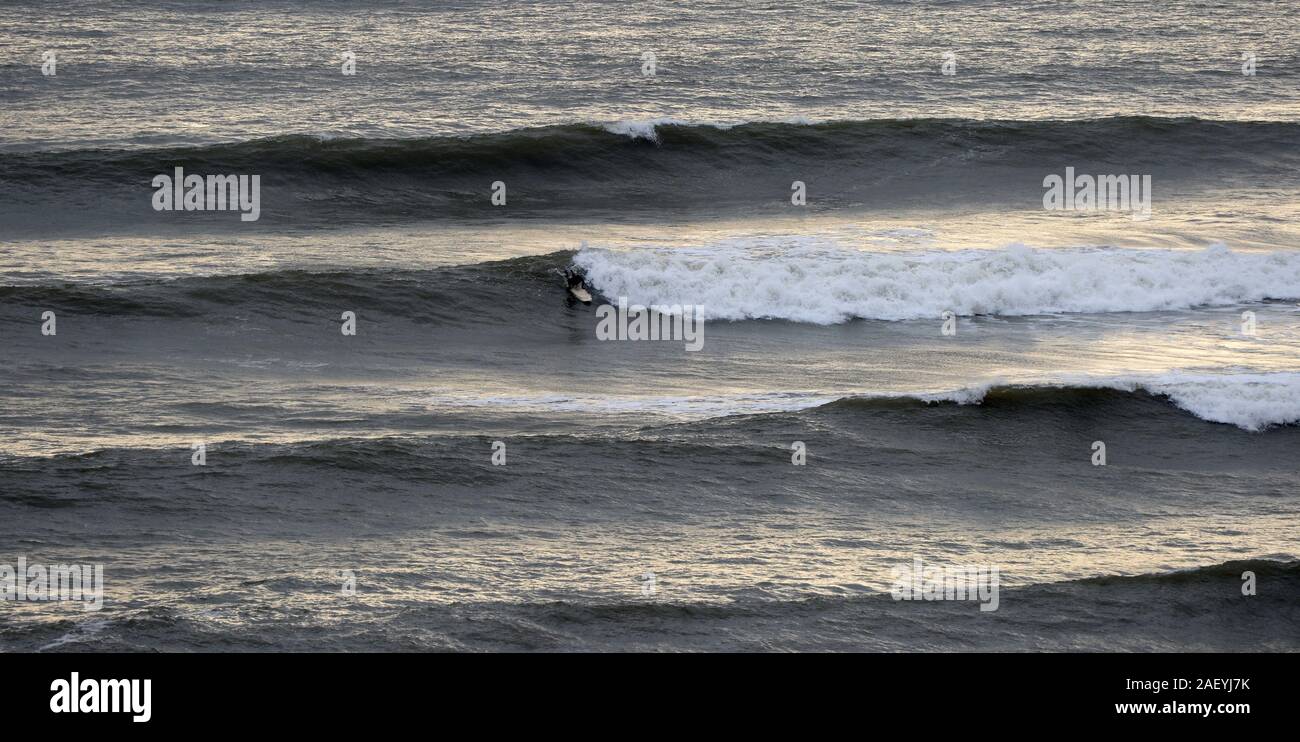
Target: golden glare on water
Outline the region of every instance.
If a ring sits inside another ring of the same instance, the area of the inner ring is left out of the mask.
[[[0,40],[0,480],[0,541],[28,564],[104,566],[103,609],[10,597],[1,578],[0,649],[23,651],[1123,651],[1294,651],[1300,504],[1300,90],[1295,73],[1300,3],[973,3],[440,3],[85,3],[8,12]],[[975,595],[921,606],[902,596],[935,575],[978,581]]]

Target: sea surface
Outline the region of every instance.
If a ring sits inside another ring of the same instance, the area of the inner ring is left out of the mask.
[[[642,2],[361,2],[6,3],[0,10],[0,564],[103,564],[104,606],[0,601],[0,651],[1300,651],[1300,4],[1272,2]],[[154,175],[259,174],[260,218],[244,222],[237,211],[154,211]],[[1150,175],[1152,213],[1046,211],[1044,177],[1066,173]],[[894,600],[895,568],[923,564],[998,568],[1000,602]],[[600,340],[599,304],[698,306],[704,342]],[[565,292],[563,270],[582,270],[597,300],[584,306]],[[793,181],[806,185],[806,206],[791,203]]]

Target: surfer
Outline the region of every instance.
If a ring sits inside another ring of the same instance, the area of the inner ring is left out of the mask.
[[[580,269],[570,267],[564,270],[563,274],[566,282],[567,289],[572,296],[585,304],[589,304],[592,299],[591,295],[586,287],[585,276]]]

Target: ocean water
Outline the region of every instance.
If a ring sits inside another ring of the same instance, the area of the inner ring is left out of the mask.
[[[82,2],[5,5],[0,48],[0,563],[103,564],[104,605],[0,602],[0,651],[822,650],[1297,651],[1300,638],[1300,5],[1270,2],[869,2],[531,3],[505,2]],[[155,211],[153,177],[175,169],[260,176],[260,218],[244,222],[237,211]],[[1081,173],[1151,176],[1150,213],[1045,210],[1045,176]],[[997,567],[998,610],[967,601],[894,600],[896,569],[916,564]],[[600,340],[600,304],[698,306],[703,342]],[[597,301],[571,301],[560,273],[581,269]],[[793,181],[806,184],[806,206],[791,203]]]

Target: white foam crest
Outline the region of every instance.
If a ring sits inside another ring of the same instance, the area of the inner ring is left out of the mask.
[[[726,130],[750,124],[775,123],[804,126],[814,126],[820,124],[821,120],[800,116],[791,116],[784,118],[769,120],[703,121],[692,122],[670,117],[661,117],[652,119],[624,120],[601,124],[607,132],[630,137],[634,139],[644,139],[655,142],[660,142],[656,127],[663,125],[709,127],[720,130]]]
[[[777,252],[725,245],[704,249],[645,248],[623,251],[587,248],[574,258],[596,288],[607,297],[626,296],[632,304],[655,305],[691,304],[702,307],[705,318],[719,320],[774,319],[830,325],[857,318],[888,320],[935,319],[947,311],[966,316],[985,314],[1011,316],[1065,313],[1141,312],[1300,298],[1300,252],[1235,252],[1221,245],[1199,250],[1092,248],[1035,249],[1016,244],[1001,249],[910,252],[872,252],[816,245],[801,245],[796,241],[793,247]]]
[[[659,139],[656,127],[660,125],[686,125],[686,122],[670,118],[658,118],[646,120],[633,120],[621,121],[605,124],[604,128],[611,133],[626,136],[635,139],[644,139],[658,143]]]
[[[1271,426],[1300,423],[1300,373],[1285,372],[1253,374],[1193,374],[1181,372],[1171,372],[1154,376],[1115,380],[1105,385],[1130,391],[1138,389],[1166,396],[1177,406],[1204,420],[1235,425],[1248,431],[1258,431]]]
[[[1131,392],[1140,390],[1166,397],[1176,406],[1204,420],[1234,425],[1249,431],[1259,431],[1272,426],[1300,423],[1300,372],[1209,374],[1174,371],[1160,374],[1107,376],[1069,375],[1041,384],[1017,384],[1008,386],[1023,388],[1041,387],[1114,389]],[[950,401],[962,404],[980,404],[990,390],[1002,384],[990,382],[980,385],[941,393],[906,395],[929,401]]]

